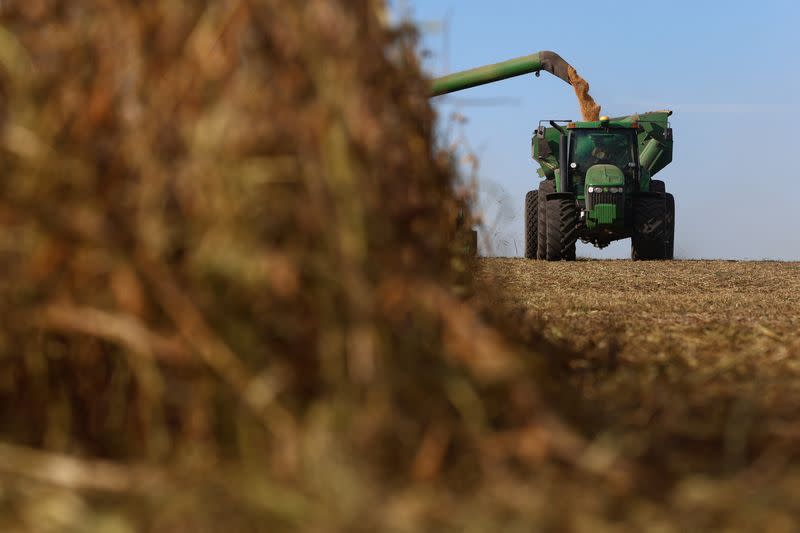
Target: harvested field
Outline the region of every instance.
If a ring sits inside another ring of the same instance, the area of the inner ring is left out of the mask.
[[[575,263],[551,263],[513,259],[484,259],[478,264],[479,278],[499,289],[495,300],[518,308],[519,328],[530,322],[541,327],[544,340],[568,346],[576,355],[559,361],[571,387],[555,392],[568,414],[589,439],[606,443],[616,459],[631,463],[644,481],[641,490],[673,510],[675,522],[732,531],[759,529],[751,520],[760,515],[788,526],[797,515],[796,496],[800,491],[797,418],[800,402],[800,264],[772,262],[694,261],[654,262],[606,261],[579,261]],[[718,510],[700,521],[679,504],[688,498]]]
[[[626,261],[580,261],[571,264],[527,261],[514,259],[485,259],[479,264],[483,279],[494,278],[507,289],[514,302],[528,307],[535,317],[547,323],[546,331],[555,339],[567,341],[579,349],[596,342],[606,342],[611,335],[620,343],[621,357],[630,362],[678,354],[691,365],[707,364],[709,358],[733,355],[742,358],[780,349],[785,350],[787,344],[800,340],[800,263],[712,261],[634,262]]]

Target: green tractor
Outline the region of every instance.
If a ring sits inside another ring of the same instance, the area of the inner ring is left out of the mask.
[[[656,111],[619,118],[600,117],[598,121],[568,121],[553,120],[540,123],[532,138],[532,156],[539,164],[538,174],[542,179],[537,189],[527,193],[525,200],[525,258],[554,261],[575,259],[577,239],[603,249],[612,241],[628,238],[632,240],[632,260],[672,259],[674,248],[675,205],[673,196],[666,191],[664,182],[651,178],[672,161],[673,140],[668,119],[672,111]],[[554,52],[542,52],[532,55],[447,76],[434,81],[432,95],[436,96],[520,75],[546,70],[569,83],[568,64]]]

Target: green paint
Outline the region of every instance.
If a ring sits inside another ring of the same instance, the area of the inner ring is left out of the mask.
[[[578,229],[579,237],[602,247],[614,240],[630,237],[632,217],[625,214],[633,203],[630,195],[640,191],[649,191],[651,178],[672,161],[673,147],[672,133],[668,121],[672,111],[656,111],[613,118],[603,121],[561,123],[568,139],[569,152],[567,162],[569,169],[560,169],[560,131],[555,127],[541,127],[533,134],[531,155],[540,166],[537,172],[540,177],[555,180],[556,189],[561,193],[560,172],[569,172],[568,192],[573,192],[579,207],[587,207],[588,187],[622,187],[624,196],[617,204],[601,203],[590,207]],[[569,65],[557,54],[546,50],[531,55],[446,76],[433,81],[431,95],[436,96],[543,70],[547,71],[569,83],[568,71]],[[617,198],[601,197],[594,201],[617,201]]]
[[[625,179],[623,172],[617,166],[606,164],[600,164],[590,167],[585,176],[585,187],[598,185],[603,186],[623,186]]]
[[[598,225],[610,225],[614,223],[617,218],[617,207],[612,204],[597,204],[591,212],[591,218],[595,220]]]
[[[457,73],[436,79],[433,83],[432,96],[437,96],[515,77],[540,71],[543,67],[539,53],[506,61]]]
[[[548,72],[568,83],[569,79],[568,72],[569,64],[556,53],[549,51],[542,51],[533,54],[502,62],[456,73],[433,80],[431,91],[431,96],[437,96],[507,79],[514,77],[532,73],[537,73],[543,70]]]

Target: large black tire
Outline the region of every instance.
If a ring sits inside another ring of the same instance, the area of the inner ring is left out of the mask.
[[[661,180],[650,180],[650,192],[666,193],[666,189],[665,182]]]
[[[530,191],[526,194],[525,203],[525,258],[530,259],[537,259],[538,227],[538,191]]]
[[[666,228],[666,259],[670,260],[674,259],[674,241],[675,219],[675,204],[673,194],[666,193],[666,222],[665,220]]]
[[[577,207],[574,198],[560,198],[547,201],[547,244],[546,257],[547,261],[575,260],[577,233],[576,225],[577,221]]]
[[[546,194],[555,192],[555,185],[553,180],[545,180],[539,183],[538,198],[538,226],[537,259],[546,260],[547,238]]]
[[[637,198],[634,202],[634,234],[632,238],[632,251],[631,256],[633,260],[656,260],[665,259],[667,255],[666,197],[661,195]]]

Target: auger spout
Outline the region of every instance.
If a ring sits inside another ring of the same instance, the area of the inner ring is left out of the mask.
[[[552,74],[570,84],[569,73],[569,64],[555,52],[549,51],[542,51],[534,54],[490,65],[468,70],[437,78],[433,81],[431,96],[438,96],[531,73],[538,73],[543,70]]]

